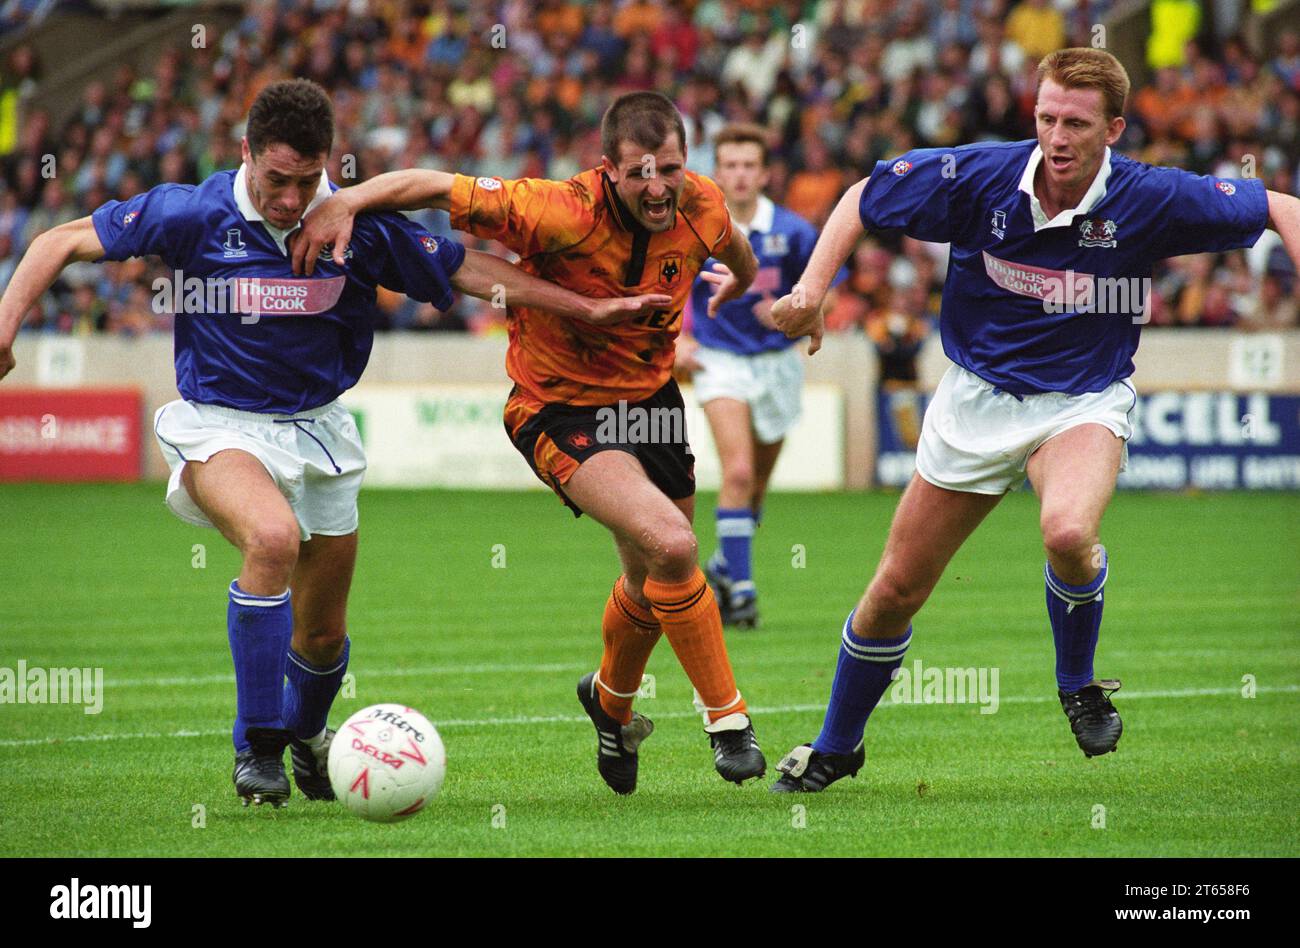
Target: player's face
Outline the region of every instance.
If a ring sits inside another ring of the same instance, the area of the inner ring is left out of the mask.
[[[721,188],[728,203],[733,205],[748,204],[754,201],[768,183],[769,173],[763,162],[763,150],[758,144],[751,142],[736,142],[719,145],[717,149],[714,178]]]
[[[1103,159],[1106,147],[1117,141],[1125,125],[1122,116],[1107,120],[1102,91],[1092,88],[1066,88],[1049,78],[1040,85],[1035,113],[1038,141],[1043,153],[1043,167],[1049,182],[1056,187],[1068,191],[1086,189],[1096,175]]]
[[[685,150],[674,132],[657,150],[652,151],[629,141],[620,142],[620,153],[616,160],[605,155],[604,167],[618,195],[641,225],[653,232],[667,231],[675,224],[675,214],[685,183]]]
[[[283,230],[291,229],[298,224],[318,189],[327,157],[324,153],[313,157],[304,156],[288,145],[281,143],[271,143],[258,156],[251,155],[246,138],[243,144],[243,159],[248,168],[247,183],[250,196],[256,209],[272,225]]]

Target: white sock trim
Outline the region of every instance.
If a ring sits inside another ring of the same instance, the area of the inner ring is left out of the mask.
[[[734,712],[706,725],[704,729],[707,733],[717,733],[734,730],[739,731],[743,730],[750,725],[750,718],[742,712]]]
[[[637,697],[637,690],[630,693],[620,693],[614,690],[601,680],[598,671],[593,679],[595,684],[611,696],[628,699]]]
[[[331,668],[324,669],[311,665],[306,659],[296,653],[291,647],[287,652],[288,660],[297,667],[310,674],[320,676],[327,676],[338,672],[346,664],[341,657]]]
[[[247,593],[238,587],[238,582],[237,578],[231,582],[228,592],[231,601],[239,605],[258,607],[275,607],[288,601],[290,597],[290,590],[286,588],[281,594],[270,596],[263,596]]]

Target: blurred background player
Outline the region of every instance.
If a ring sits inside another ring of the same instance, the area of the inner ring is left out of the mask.
[[[714,138],[715,179],[723,192],[735,226],[747,237],[759,264],[758,272],[746,295],[720,306],[712,319],[705,316],[713,284],[702,274],[693,287],[689,309],[690,325],[677,344],[677,368],[692,374],[695,393],[708,419],[723,471],[716,512],[717,547],[704,570],[719,602],[724,624],[753,629],[758,623],[757,595],[752,573],[752,542],[771,475],[787,434],[800,418],[803,365],[794,342],[772,324],[768,313],[776,299],[788,293],[802,273],[816,241],[816,229],[792,211],[777,205],[763,193],[769,179],[769,132],[756,124],[736,124],[723,127]]]
[[[831,278],[865,230],[903,229],[912,238],[953,243],[939,327],[949,367],[925,414],[914,476],[899,503],[876,575],[843,626],[838,663],[822,731],[814,742],[796,747],[779,764],[775,792],[816,792],[862,768],[864,727],[911,643],[911,619],[926,601],[952,556],[1005,494],[1029,479],[1040,500],[1046,604],[1056,650],[1058,697],[1080,749],[1089,757],[1115,750],[1123,725],[1109,697],[1120,682],[1096,679],[1093,668],[1110,562],[1100,539],[1100,523],[1126,461],[1136,395],[1130,382],[1153,266],[1164,257],[1253,246],[1266,226],[1276,230],[1293,261],[1300,265],[1300,199],[1266,189],[1260,179],[1227,179],[1150,165],[1110,152],[1122,133],[1130,79],[1120,62],[1103,49],[1067,48],[1046,56],[1038,65],[1037,141],[913,150],[876,168],[843,196],[827,225],[796,293],[777,301],[772,318],[792,337],[820,331],[822,298]],[[1066,294],[1067,276],[1096,275],[1133,282],[1115,311],[1105,309],[1093,284],[1086,306]]]
[[[192,280],[208,281],[200,298],[209,308],[175,314],[175,367],[180,399],[161,407],[155,417],[155,435],[171,469],[165,501],[185,522],[217,528],[242,554],[242,569],[229,588],[227,626],[236,679],[234,786],[244,801],[282,806],[290,794],[282,753],[290,746],[295,782],[307,799],[334,799],[324,764],[333,733],[325,724],[349,661],[345,609],[357,553],[357,496],[367,464],[355,423],[336,398],[359,380],[372,349],[375,289],[381,285],[447,309],[456,289],[488,298],[502,284],[514,299],[577,319],[601,319],[639,311],[642,300],[611,300],[595,304],[493,257],[436,237],[398,214],[368,215],[357,220],[350,246],[337,263],[326,254],[314,279],[294,278],[286,243],[306,210],[329,197],[332,188],[324,169],[333,139],[333,110],[323,89],[308,80],[288,80],[266,86],[250,108],[240,170],[217,172],[200,185],[165,184],[48,231],[32,243],[0,300],[0,378],[15,366],[11,345],[23,316],[69,263],[157,255],[184,280],[187,299]],[[213,289],[226,281],[241,281],[237,309],[212,308]],[[302,304],[281,317],[275,307],[285,299]]]
[[[612,532],[624,569],[607,602],[602,626],[605,648],[600,669],[580,680],[577,694],[598,732],[598,771],[615,793],[635,790],[639,745],[654,729],[650,721],[630,709],[658,636],[664,633],[696,691],[719,775],[737,783],[764,774],[766,765],[726,652],[718,604],[698,564],[698,545],[693,531],[694,463],[686,437],[683,400],[672,374],[676,339],[693,280],[711,255],[721,261],[706,278],[717,287],[708,312],[746,292],[758,266],[744,233],[733,227],[722,193],[710,179],[686,170],[686,138],[681,116],[668,98],[653,91],[619,95],[602,119],[603,164],[564,181],[529,178],[514,180],[415,170],[385,174],[336,195],[308,219],[294,258],[309,272],[319,250],[332,244],[336,259],[346,246],[352,215],[361,209],[449,209],[453,228],[498,241],[520,256],[523,269],[583,293],[666,293],[664,308],[613,327],[583,327],[550,316],[516,297],[506,296],[509,325],[508,373],[515,383],[504,410],[507,433],[537,475],[579,517],[584,511]],[[661,417],[676,425],[665,439],[656,425]],[[629,421],[607,428],[609,414]]]

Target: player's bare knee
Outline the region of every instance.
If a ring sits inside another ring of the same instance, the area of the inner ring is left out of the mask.
[[[909,618],[919,610],[928,597],[929,589],[925,586],[897,573],[880,573],[872,580],[867,592],[867,599],[875,612],[893,616]]]
[[[299,532],[296,523],[272,521],[258,524],[245,536],[242,551],[246,565],[262,573],[283,574],[286,586],[297,561],[300,542]]]
[[[725,465],[722,480],[723,492],[733,496],[749,497],[753,494],[755,485],[755,478],[753,466],[745,461]]]
[[[698,541],[689,527],[664,529],[649,539],[644,548],[649,574],[657,578],[673,580],[689,578],[698,561]]]
[[[1075,517],[1066,515],[1045,518],[1042,524],[1043,541],[1045,549],[1050,557],[1061,559],[1088,558],[1097,540],[1097,533],[1093,526]]]

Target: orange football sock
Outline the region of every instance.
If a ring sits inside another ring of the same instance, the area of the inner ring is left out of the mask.
[[[604,650],[597,680],[600,704],[607,714],[624,725],[632,719],[631,705],[640,686],[650,654],[661,636],[662,630],[655,616],[633,601],[627,594],[624,587],[626,576],[619,577],[606,604],[602,626]]]
[[[737,689],[724,642],[722,621],[714,595],[698,566],[689,580],[675,583],[646,579],[644,591],[680,663],[694,687],[711,723],[732,713],[747,713],[746,704]]]

